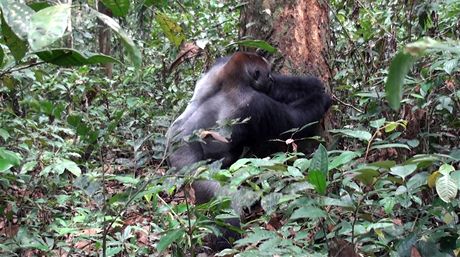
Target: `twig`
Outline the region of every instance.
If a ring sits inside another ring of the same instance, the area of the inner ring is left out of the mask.
[[[355,110],[360,113],[364,113],[364,111],[359,109],[356,107],[350,104],[344,102],[338,98],[333,94],[332,95],[333,99],[340,103],[341,104],[351,108]]]
[[[37,62],[29,64],[25,66],[19,67],[15,69],[13,67],[4,71],[1,73],[0,74],[0,78],[7,74],[17,71],[24,70],[22,69],[26,69],[39,65],[46,63],[43,61],[39,62]]]

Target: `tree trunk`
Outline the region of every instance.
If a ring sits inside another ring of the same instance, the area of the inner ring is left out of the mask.
[[[278,49],[278,54],[268,58],[273,64],[273,69],[281,73],[301,75],[308,74],[322,78],[327,91],[331,92],[329,82],[332,77],[332,72],[327,62],[329,50],[329,26],[328,5],[322,1],[318,0],[255,0],[248,1],[241,13],[240,36],[243,39],[252,39],[265,40]],[[329,130],[331,122],[328,114],[321,126]],[[326,141],[331,142],[328,134],[322,133]]]
[[[98,33],[99,51],[103,54],[107,55],[111,55],[111,30],[106,26],[104,22],[100,21],[98,21],[99,32]],[[109,9],[105,7],[101,1],[99,1],[98,4],[98,11],[110,17],[112,17],[112,13]],[[112,78],[113,63],[108,63],[103,65],[105,66],[104,67],[105,73],[108,78]]]

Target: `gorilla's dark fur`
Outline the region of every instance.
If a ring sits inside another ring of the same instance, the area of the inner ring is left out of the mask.
[[[169,153],[168,162],[170,166],[179,169],[199,161],[208,160],[223,160],[223,167],[227,167],[240,158],[247,147],[254,154],[262,153],[265,145],[270,149],[270,154],[274,151],[268,140],[273,139],[286,139],[286,135],[280,135],[284,132],[293,128],[299,128],[307,124],[320,120],[331,105],[331,99],[325,92],[322,83],[315,77],[301,77],[271,74],[271,67],[265,59],[253,53],[237,52],[231,56],[219,59],[213,67],[198,81],[192,98],[186,109],[173,123],[168,132],[168,143]],[[216,126],[218,121],[237,119],[241,121],[248,118],[246,122],[234,124],[231,128],[231,136],[228,143],[211,137],[206,137],[201,141],[185,142],[183,139],[200,129],[208,130]],[[220,186],[216,181],[194,181],[193,186],[197,203],[203,203],[208,201],[219,192]],[[295,134],[295,138],[302,138],[315,135],[316,126],[310,126]]]

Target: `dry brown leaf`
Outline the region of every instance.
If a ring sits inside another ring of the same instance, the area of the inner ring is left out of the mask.
[[[226,143],[230,143],[229,142],[225,137],[221,135],[217,132],[213,131],[209,131],[203,130],[205,131],[201,131],[200,136],[200,138],[204,138],[203,139],[209,136],[210,136],[214,139],[220,142]]]
[[[422,257],[419,251],[418,250],[415,246],[412,246],[411,251],[411,257]]]

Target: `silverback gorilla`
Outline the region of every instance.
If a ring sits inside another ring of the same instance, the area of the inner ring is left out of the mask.
[[[301,77],[272,74],[270,64],[263,58],[254,53],[238,52],[231,56],[219,59],[216,63],[197,83],[192,99],[183,113],[174,121],[167,134],[169,151],[168,164],[178,170],[199,161],[207,160],[211,161],[222,160],[222,166],[227,167],[241,157],[246,149],[250,150],[255,155],[275,153],[278,149],[273,149],[268,140],[273,139],[286,139],[286,135],[280,135],[285,131],[303,126],[320,120],[331,105],[331,99],[325,92],[322,83],[315,77]],[[224,140],[217,140],[213,137],[205,137],[200,140],[190,141],[183,140],[201,129],[208,130],[225,120],[234,120],[245,121],[231,125],[231,135],[228,141]],[[196,203],[204,203],[208,201],[219,192],[220,186],[218,182],[203,180],[194,182],[192,186],[195,192]],[[315,135],[316,130],[315,126],[309,126],[295,134],[295,138],[302,138]]]

